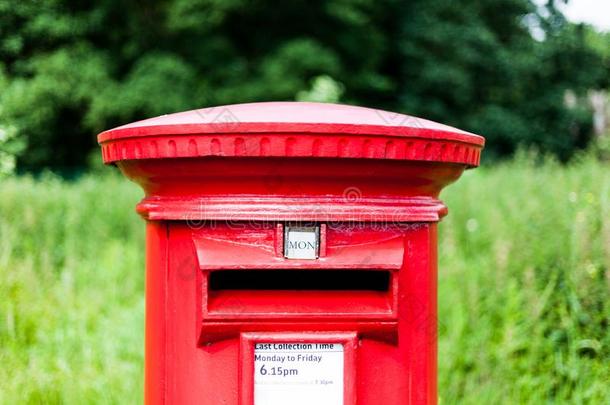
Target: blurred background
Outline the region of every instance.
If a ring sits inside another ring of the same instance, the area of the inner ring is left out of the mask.
[[[62,404],[101,403],[137,403],[142,401],[144,225],[132,209],[142,194],[111,167],[103,168],[95,137],[99,131],[136,120],[178,111],[232,103],[275,100],[300,100],[357,104],[424,117],[486,136],[483,167],[468,173],[442,195],[452,213],[441,223],[439,297],[439,386],[440,404],[528,403],[603,404],[610,395],[610,0],[345,0],[276,2],[261,0],[186,0],[142,1],[0,0],[0,403]]]

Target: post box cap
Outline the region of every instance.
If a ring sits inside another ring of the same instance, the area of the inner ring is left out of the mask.
[[[263,102],[212,107],[165,115],[121,126],[101,133],[98,137],[105,164],[126,160],[216,156],[239,157],[266,157],[363,158],[443,162],[463,164],[471,168],[478,165],[485,138],[452,127],[412,116],[375,109],[345,105],[307,102]]]

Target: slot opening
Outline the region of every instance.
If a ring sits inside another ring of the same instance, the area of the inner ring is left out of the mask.
[[[390,290],[391,280],[391,272],[379,270],[219,270],[210,272],[209,287],[211,291],[236,290],[268,290],[279,291],[283,290],[300,291],[365,291],[386,292]]]

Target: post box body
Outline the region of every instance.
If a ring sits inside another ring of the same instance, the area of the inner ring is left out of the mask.
[[[364,108],[308,103],[259,103],[181,113],[132,124],[100,134],[105,162],[117,164],[125,175],[142,186],[146,195],[136,209],[147,220],[145,401],[149,404],[320,404],[436,404],[437,256],[437,223],[447,210],[438,197],[442,188],[458,178],[466,168],[477,166],[483,138],[427,121]],[[287,247],[315,249],[311,258],[289,258]],[[311,240],[291,240],[291,235],[311,236]]]

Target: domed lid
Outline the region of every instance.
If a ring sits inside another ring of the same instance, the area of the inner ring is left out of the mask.
[[[99,134],[98,141],[102,146],[105,164],[123,160],[209,156],[359,158],[436,161],[466,164],[471,167],[478,165],[484,138],[455,128],[427,120],[402,114],[368,108],[335,104],[300,102],[267,102],[261,103],[239,104],[199,109],[156,117],[118,127]]]

